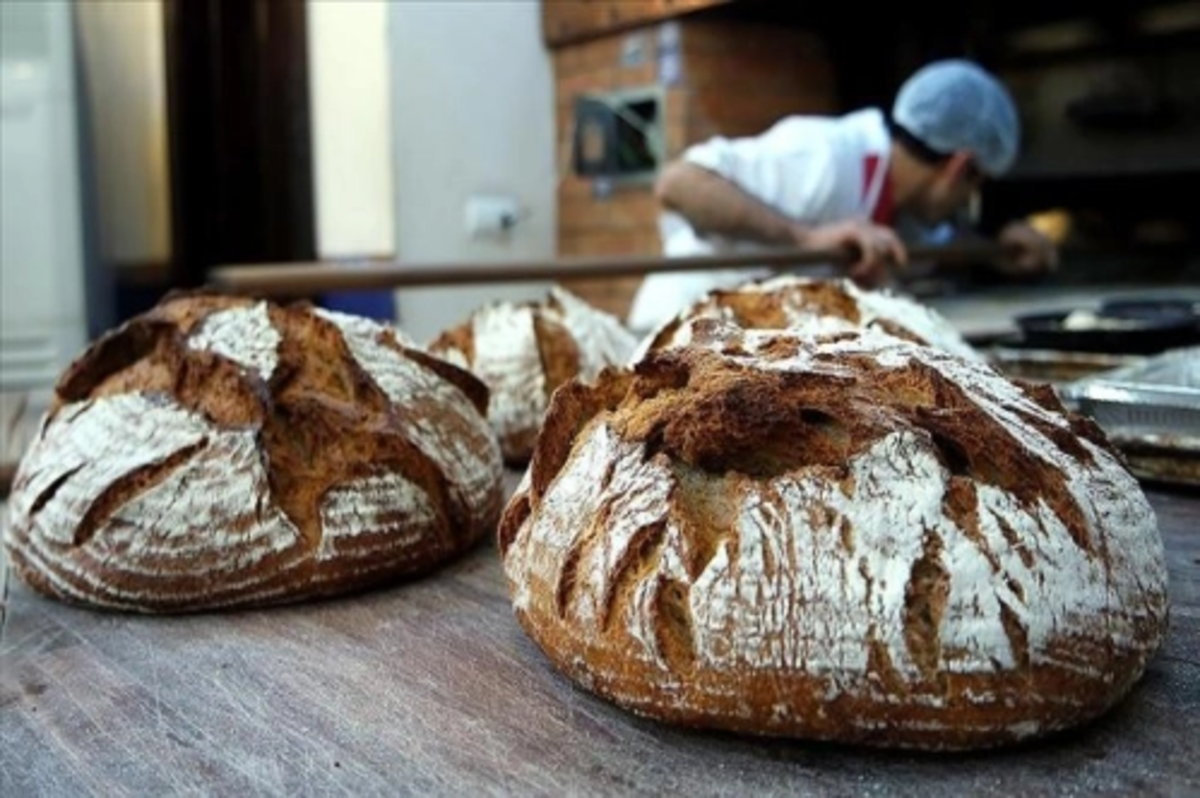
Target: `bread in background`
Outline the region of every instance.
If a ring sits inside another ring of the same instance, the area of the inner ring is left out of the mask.
[[[637,360],[653,349],[687,344],[688,321],[704,318],[722,319],[747,329],[788,329],[812,335],[855,329],[877,329],[909,341],[936,347],[961,357],[983,362],[984,356],[966,341],[956,328],[935,309],[908,297],[885,289],[864,290],[847,278],[819,278],[782,275],[762,281],[750,282],[735,288],[711,291],[643,338],[634,356]]]
[[[496,301],[476,309],[466,321],[441,333],[428,346],[429,351],[470,370],[489,387],[490,397],[487,415],[500,442],[506,464],[519,468],[527,464],[553,391],[572,378],[593,379],[605,366],[625,364],[638,343],[636,337],[615,317],[593,307],[560,286],[553,286],[543,301]]]

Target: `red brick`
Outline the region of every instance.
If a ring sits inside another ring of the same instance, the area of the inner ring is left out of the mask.
[[[595,233],[606,232],[635,233],[652,235],[656,233],[659,207],[650,187],[646,186],[637,190],[618,191],[606,200],[575,196],[560,199],[558,207],[558,226],[560,235],[567,236],[582,233]]]

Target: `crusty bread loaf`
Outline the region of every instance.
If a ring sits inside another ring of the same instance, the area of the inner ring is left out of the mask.
[[[512,466],[526,466],[554,389],[571,378],[592,379],[607,365],[625,365],[637,344],[637,338],[614,317],[594,308],[560,286],[553,286],[542,301],[496,301],[475,310],[465,322],[445,331],[428,344],[429,351],[471,370],[490,390],[488,418],[500,442],[505,461]]]
[[[685,725],[893,747],[959,749],[996,746],[1079,724],[1103,712],[1131,689],[1163,638],[1168,616],[1164,553],[1151,507],[1099,427],[1065,410],[1049,388],[1008,380],[990,367],[869,329],[818,339],[789,332],[749,331],[710,319],[693,322],[691,345],[650,353],[636,368],[607,370],[592,386],[569,383],[556,392],[528,471],[500,521],[499,544],[517,619],[555,665],[576,682],[636,713]]]
[[[39,434],[21,461],[11,496],[7,544],[18,573],[34,588],[65,600],[120,610],[170,612],[281,603],[343,593],[427,571],[493,533],[504,500],[501,455],[484,417],[487,388],[469,373],[420,351],[395,330],[361,318],[302,305],[288,306],[196,293],[173,296],[95,342],[63,375]]]
[[[633,359],[640,359],[650,350],[686,344],[690,320],[715,317],[748,329],[789,329],[812,335],[867,328],[880,330],[906,340],[935,347],[967,359],[984,361],[983,355],[966,341],[958,330],[936,310],[907,296],[884,289],[866,291],[847,278],[819,278],[784,275],[761,281],[748,282],[736,288],[711,291],[642,339]]]

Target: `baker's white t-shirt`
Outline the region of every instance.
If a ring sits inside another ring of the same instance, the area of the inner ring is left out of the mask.
[[[886,178],[891,141],[882,111],[867,109],[836,117],[796,116],[785,117],[759,136],[736,138],[717,137],[686,150],[683,159],[721,175],[787,217],[813,225],[856,217],[871,218],[878,206]],[[647,274],[636,296],[626,322],[634,331],[645,332],[658,326],[709,291],[768,276],[773,271],[766,267]],[[664,256],[673,257],[749,252],[768,248],[759,244],[698,234],[681,215],[665,211],[658,221]],[[821,272],[806,266],[805,274]],[[830,274],[836,273],[832,264],[825,270]]]

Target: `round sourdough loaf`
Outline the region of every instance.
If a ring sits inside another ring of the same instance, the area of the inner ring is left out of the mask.
[[[555,394],[528,471],[502,516],[499,543],[516,617],[556,666],[581,685],[636,713],[685,725],[892,747],[962,749],[996,746],[1076,725],[1102,713],[1131,689],[1163,638],[1168,612],[1164,555],[1152,508],[1097,425],[1062,408],[1050,388],[1013,382],[987,366],[869,329],[816,339],[787,332],[748,331],[710,320],[695,322],[691,345],[652,353],[632,369],[609,369],[593,385],[567,384]]]
[[[638,341],[616,318],[593,307],[560,286],[553,286],[544,300],[536,302],[497,301],[476,309],[465,322],[444,332],[428,344],[429,351],[470,370],[489,387],[488,418],[500,442],[504,460],[512,466],[526,466],[554,389],[573,377],[591,381],[605,366],[626,364]]]
[[[877,329],[906,340],[935,347],[964,358],[981,362],[986,359],[938,311],[909,297],[886,290],[864,290],[846,278],[811,278],[786,275],[759,282],[750,282],[736,288],[711,291],[642,339],[634,356],[637,360],[651,350],[687,344],[690,321],[703,318],[721,319],[748,329],[789,329],[812,335],[859,329]]]
[[[427,571],[492,533],[504,502],[501,455],[484,417],[487,389],[471,374],[414,348],[397,331],[362,318],[316,309],[195,293],[173,296],[95,342],[62,376],[40,432],[21,460],[11,495],[7,545],[16,570],[35,589],[65,600],[120,610],[174,612],[281,603],[343,593]]]

